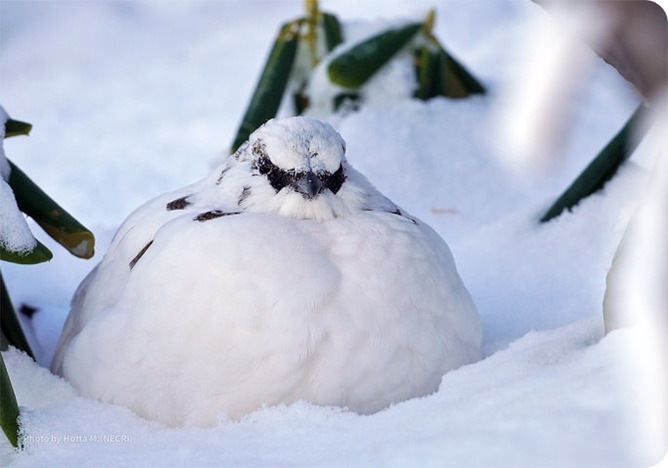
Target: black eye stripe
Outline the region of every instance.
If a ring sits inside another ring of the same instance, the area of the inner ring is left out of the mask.
[[[269,181],[272,186],[277,192],[291,183],[295,180],[295,175],[294,171],[285,171],[275,166],[266,174]]]
[[[341,164],[338,170],[331,174],[327,174],[319,177],[323,183],[331,192],[335,194],[338,192],[346,178],[343,172],[343,168]]]
[[[290,172],[279,168],[271,162],[271,161],[264,153],[253,163],[254,169],[255,167],[260,175],[265,175],[274,189],[278,192],[287,185],[294,179],[294,171]]]
[[[273,170],[278,169],[267,157],[263,156],[258,159],[256,166],[257,165],[258,169],[261,174],[266,174],[272,171]]]
[[[294,170],[285,170],[280,168],[273,164],[269,158],[263,154],[254,164],[260,174],[265,175],[272,186],[277,192],[296,181],[301,175]],[[346,178],[343,172],[343,167],[341,164],[337,170],[331,174],[325,172],[316,174],[325,187],[335,194],[339,191]]]

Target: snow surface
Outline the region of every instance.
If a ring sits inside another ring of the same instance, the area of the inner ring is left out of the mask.
[[[650,443],[643,420],[645,390],[629,380],[632,351],[643,338],[636,329],[617,330],[603,337],[602,309],[605,275],[647,177],[645,167],[654,156],[644,143],[611,183],[572,211],[543,226],[536,222],[546,208],[623,124],[637,104],[637,97],[617,73],[599,60],[581,82],[569,127],[560,140],[558,163],[544,176],[520,180],[495,157],[501,143],[493,130],[505,87],[522,78],[521,53],[529,23],[547,20],[544,11],[526,0],[454,1],[372,1],[322,0],[322,7],[348,22],[422,18],[431,7],[437,8],[436,36],[490,88],[490,95],[459,101],[378,99],[358,112],[328,118],[346,140],[349,160],[391,199],[435,228],[450,245],[461,275],[482,315],[484,360],[446,374],[437,394],[404,402],[369,417],[304,403],[260,410],[240,422],[224,421],[213,429],[168,429],[139,418],[126,409],[79,397],[71,386],[15,350],[3,353],[22,409],[23,450],[16,452],[0,437],[0,463],[4,466],[176,465],[273,466],[279,465],[378,466],[647,466],[659,460],[666,447]],[[3,275],[15,306],[26,303],[40,309],[25,325],[41,366],[48,365],[74,289],[105,251],[115,230],[133,209],[152,197],[201,179],[231,142],[280,22],[301,14],[301,0],[169,2],[41,2],[29,0],[0,2],[0,102],[13,117],[35,125],[30,137],[5,140],[5,151],[33,180],[97,235],[97,256],[91,261],[77,260],[47,238],[31,220],[31,229],[54,253],[53,261],[33,267],[2,263]]]

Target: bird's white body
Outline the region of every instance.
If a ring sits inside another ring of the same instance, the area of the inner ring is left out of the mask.
[[[203,181],[151,201],[132,214],[121,227],[104,259],[84,280],[77,291],[54,360],[53,370],[65,376],[85,395],[128,407],[141,415],[170,426],[212,426],[223,416],[238,418],[263,406],[305,400],[316,404],[342,406],[361,413],[373,413],[393,403],[436,391],[444,372],[480,358],[480,317],[459,277],[447,245],[430,227],[404,214],[345,161],[343,140],[331,127],[309,118],[274,120],[257,130],[240,150]],[[289,173],[291,185],[278,191],[268,181],[267,171],[286,175],[276,167],[296,168],[301,162],[308,166]],[[304,171],[318,174],[326,186],[308,179],[311,196],[300,193]],[[269,156],[276,166],[258,171],[258,156]],[[306,154],[307,158],[281,159],[286,151]],[[337,167],[342,167],[345,180],[336,179]]]

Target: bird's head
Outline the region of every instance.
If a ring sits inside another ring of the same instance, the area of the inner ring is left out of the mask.
[[[359,174],[349,167],[345,157],[346,142],[329,124],[307,117],[292,117],[281,119],[272,119],[256,130],[234,155],[238,162],[248,162],[253,179],[252,194],[244,200],[244,207],[250,211],[274,212],[281,215],[302,219],[326,220],[347,214],[360,208],[363,189],[355,182]]]

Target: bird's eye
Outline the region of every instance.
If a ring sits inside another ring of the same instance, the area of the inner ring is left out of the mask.
[[[295,178],[295,171],[286,171],[272,165],[271,169],[266,175],[272,187],[278,192],[285,187],[293,182]]]
[[[260,174],[265,175],[273,188],[278,192],[287,185],[294,179],[294,171],[286,171],[274,165],[266,155],[262,155],[256,160],[254,164]]]
[[[321,179],[323,183],[331,192],[335,194],[338,192],[346,178],[343,172],[343,168],[341,164],[338,170],[331,174],[322,177]]]

